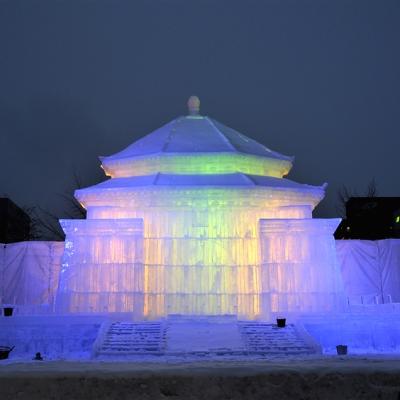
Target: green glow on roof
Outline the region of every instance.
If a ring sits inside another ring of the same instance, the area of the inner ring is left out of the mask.
[[[243,173],[252,175],[281,177],[289,172],[291,166],[291,162],[284,160],[279,160],[245,155],[224,153],[212,154],[183,155],[165,156],[155,155],[151,157],[109,161],[103,161],[103,167],[108,175],[115,177],[123,177],[143,175],[148,175],[156,173],[195,174],[218,174]]]

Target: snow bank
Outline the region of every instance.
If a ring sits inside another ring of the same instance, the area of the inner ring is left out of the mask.
[[[400,353],[400,311],[394,308],[392,309],[383,305],[371,306],[371,311],[367,313],[367,306],[359,313],[355,312],[338,315],[314,317],[309,316],[303,318],[301,322],[307,331],[321,346],[325,354],[336,354],[336,345],[340,344],[344,344],[348,346],[349,354],[359,354]],[[386,306],[393,306],[390,303]]]
[[[11,359],[19,358],[28,359],[32,357],[39,351],[46,359],[72,359],[77,358],[81,359],[90,358],[94,342],[97,336],[104,317],[90,316],[77,316],[66,318],[62,316],[17,316],[9,318],[2,318],[0,322],[0,346],[16,346],[10,355]]]

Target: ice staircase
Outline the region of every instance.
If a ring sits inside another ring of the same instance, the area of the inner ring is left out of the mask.
[[[162,321],[148,322],[114,322],[103,327],[95,343],[93,353],[94,357],[117,358],[135,358],[145,356],[158,356],[192,358],[196,359],[201,358],[264,358],[305,356],[321,353],[320,347],[314,341],[300,326],[289,324],[283,328],[278,328],[275,324],[252,321],[238,321],[231,318],[181,318],[173,317]]]
[[[245,347],[248,353],[255,354],[273,356],[296,356],[309,355],[321,353],[320,347],[301,327],[290,324],[283,328],[280,328],[273,324],[257,322],[239,322],[239,328],[243,339],[245,343]]]
[[[167,320],[168,324],[166,336],[166,349],[167,355],[188,357],[197,359],[202,358],[213,358],[245,356],[246,352],[244,345],[238,326],[236,316],[208,316],[204,317],[200,316],[173,316]]]
[[[164,353],[165,345],[165,324],[162,322],[114,322],[109,325],[104,327],[102,334],[100,334],[94,346],[94,356],[116,356],[143,355],[160,355]]]

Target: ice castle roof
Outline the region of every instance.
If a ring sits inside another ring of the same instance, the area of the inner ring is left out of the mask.
[[[126,189],[139,187],[158,186],[174,186],[178,187],[183,186],[215,186],[222,187],[226,186],[249,187],[264,187],[284,189],[295,189],[317,191],[324,190],[325,186],[314,186],[305,184],[301,184],[284,178],[278,178],[266,176],[259,176],[240,173],[211,175],[196,175],[166,174],[159,173],[150,175],[119,178],[113,178],[83,190],[92,189]]]
[[[145,155],[164,154],[189,153],[193,154],[200,153],[233,153],[244,154],[293,162],[293,157],[286,156],[271,150],[254,140],[230,128],[207,116],[202,116],[198,113],[200,103],[197,97],[193,96],[188,100],[189,111],[189,115],[176,118],[163,126],[135,142],[123,150],[110,156],[100,158],[104,164],[123,159],[141,157]]]
[[[295,204],[303,198],[314,207],[319,203],[324,196],[325,190],[325,185],[321,186],[315,186],[297,183],[288,179],[265,176],[251,175],[240,173],[209,175],[194,175],[157,173],[157,174],[139,176],[116,178],[112,178],[106,181],[84,189],[75,190],[75,196],[85,207],[93,203],[94,199],[107,198],[109,195],[115,202],[115,196],[119,196],[129,194],[151,192],[161,190],[165,190],[169,192],[177,190],[203,190],[214,189],[242,191],[244,196],[244,191],[267,190],[269,193],[276,192],[278,196],[282,196],[282,192],[289,193]]]
[[[76,198],[88,205],[97,196],[133,193],[149,190],[202,189],[210,188],[244,190],[271,190],[275,192],[289,192],[294,196],[309,196],[314,207],[324,196],[325,186],[315,186],[300,184],[284,178],[292,166],[293,158],[273,151],[252,139],[208,117],[199,115],[200,100],[193,96],[188,101],[189,115],[177,118],[132,144],[125,149],[113,155],[101,159],[105,172],[112,178],[97,185],[75,191]]]

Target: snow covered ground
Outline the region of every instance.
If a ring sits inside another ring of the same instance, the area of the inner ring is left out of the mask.
[[[108,354],[94,351],[111,339],[106,334],[113,322],[102,316],[24,316],[0,319],[0,345],[17,346],[8,360],[0,360],[0,400],[13,399],[51,399],[63,398],[132,399],[256,399],[400,399],[400,318],[396,313],[368,315],[363,311],[329,318],[314,316],[297,321],[312,335],[310,342],[304,336],[296,337],[297,328],[289,321],[288,327],[280,330],[266,323],[240,322],[231,317],[196,319],[175,317],[159,322],[160,330],[154,322],[142,329],[139,325],[131,332],[127,323],[115,327],[119,340],[116,344],[124,346],[125,341],[148,340],[152,349],[155,338],[160,341],[156,350],[143,353],[132,351]],[[335,344],[349,344],[349,356],[332,356]],[[45,361],[32,361],[35,351],[41,351]],[[320,342],[324,354],[311,344],[313,340]],[[300,350],[296,353],[284,352],[287,348]]]
[[[186,399],[325,399],[377,399],[398,400],[400,396],[400,358],[376,356],[363,357],[351,356],[320,356],[316,358],[250,362],[181,362],[112,362],[90,361],[40,361],[20,362],[8,360],[0,362],[0,396],[1,400],[22,399],[56,399],[60,398],[79,399]]]

